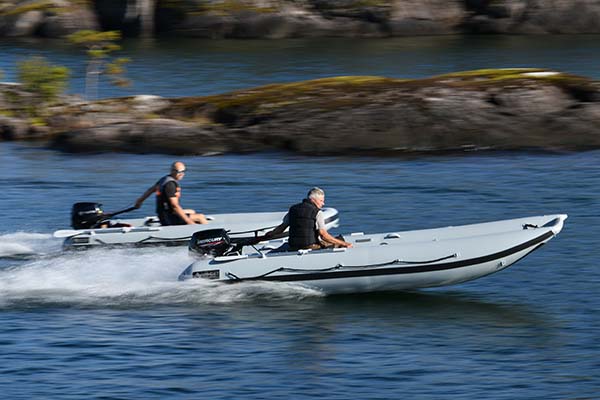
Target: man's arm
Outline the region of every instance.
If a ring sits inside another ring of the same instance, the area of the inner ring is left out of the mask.
[[[268,232],[264,235],[258,238],[258,239],[263,240],[267,240],[280,237],[279,235],[283,234],[287,228],[288,224],[284,222],[276,227],[272,230]]]
[[[336,238],[329,234],[327,230],[324,218],[323,212],[319,211],[316,217],[316,226],[320,236],[323,241],[331,245],[342,247],[353,247],[352,244]]]
[[[188,224],[195,224],[195,222],[186,214],[184,210],[180,205],[177,197],[173,196],[168,198],[173,211],[176,214],[184,221]]]
[[[352,244],[336,238],[334,237],[330,234],[328,232],[325,228],[321,228],[320,230],[319,228],[319,234],[322,240],[330,244],[349,248],[354,246]]]
[[[286,235],[282,235],[289,226],[289,214],[286,213],[284,217],[283,218],[282,223],[273,229],[262,236],[257,237],[257,239],[261,241],[264,240],[268,240],[285,236]]]
[[[157,188],[157,184],[154,184],[154,185],[147,189],[136,201],[134,207],[138,209],[139,209],[144,201],[152,194],[156,192]]]

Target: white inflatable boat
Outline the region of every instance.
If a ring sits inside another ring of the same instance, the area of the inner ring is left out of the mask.
[[[473,280],[507,268],[547,242],[561,231],[568,215],[558,214],[434,229],[365,235],[361,233],[344,236],[344,240],[353,244],[352,248],[314,250],[284,251],[286,244],[283,240],[266,242],[240,248],[252,240],[229,239],[217,231],[194,235],[190,247],[191,254],[201,253],[199,259],[186,268],[180,275],[179,280],[198,278],[210,279],[228,283],[259,281],[291,282],[320,290],[328,294],[414,289],[450,285]]]
[[[82,249],[94,247],[142,246],[163,245],[175,246],[188,244],[193,234],[198,231],[219,228],[225,229],[231,237],[245,236],[257,236],[265,233],[281,223],[286,212],[239,213],[206,215],[209,224],[162,226],[157,217],[149,217],[134,219],[107,219],[106,216],[113,216],[118,213],[104,214],[98,203],[77,203],[87,205],[84,211],[79,211],[75,206],[72,215],[74,227],[81,227],[86,225],[75,212],[88,212],[90,216],[88,225],[108,226],[83,229],[61,230],[54,232],[54,237],[65,239],[63,245],[63,249]],[[337,227],[339,223],[338,212],[333,208],[323,208],[323,212],[327,228]],[[105,217],[98,218],[99,214]]]

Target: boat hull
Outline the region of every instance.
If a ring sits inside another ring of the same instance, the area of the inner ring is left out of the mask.
[[[368,235],[346,235],[345,240],[353,243],[354,247],[349,249],[334,249],[280,253],[270,253],[265,249],[274,245],[267,243],[259,253],[199,260],[193,263],[180,275],[180,279],[209,278],[228,283],[260,280],[265,281],[289,282],[320,290],[328,294],[402,290],[451,285],[477,279],[504,269],[513,264],[550,240],[562,229],[566,215],[552,215],[461,226],[415,231]]]

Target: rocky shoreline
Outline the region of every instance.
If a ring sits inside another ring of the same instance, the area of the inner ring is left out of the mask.
[[[378,77],[338,77],[286,84],[278,84],[206,97],[165,98],[154,96],[139,96],[88,102],[67,98],[45,111],[43,123],[22,117],[19,108],[10,102],[18,90],[14,85],[0,87],[0,138],[4,140],[40,141],[50,148],[70,152],[115,152],[201,155],[271,151],[284,151],[312,155],[392,154],[405,155],[462,152],[537,150],[544,151],[580,151],[600,148],[600,82],[559,72],[536,69],[502,69],[461,72],[423,79],[407,80]]]
[[[483,33],[526,34],[600,33],[600,2],[595,0],[384,0],[122,0],[7,0],[0,3],[0,37],[61,37],[81,29],[120,30],[127,36],[155,36],[166,35],[182,37],[217,38],[280,38],[337,36],[348,37],[381,37]]]

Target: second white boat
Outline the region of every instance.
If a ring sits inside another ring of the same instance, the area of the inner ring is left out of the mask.
[[[100,226],[86,229],[76,229],[60,230],[53,233],[55,238],[64,238],[63,249],[84,249],[102,247],[140,246],[176,246],[187,245],[195,232],[216,228],[221,228],[227,230],[230,236],[234,237],[251,235],[256,236],[261,235],[274,228],[282,222],[285,212],[259,212],[251,213],[211,214],[206,216],[209,224],[182,225],[162,226],[156,216],[133,219],[105,219],[99,218],[102,223],[106,223],[107,227]],[[327,228],[330,229],[339,226],[339,220],[338,211],[333,208],[322,208]],[[100,205],[95,203],[80,203],[88,205],[88,213],[95,217],[103,215]],[[73,223],[74,227],[80,227],[78,223]],[[76,214],[72,216],[73,220],[77,218]]]
[[[285,243],[281,241],[262,242],[251,247],[242,245],[250,243],[251,239],[245,241],[228,238],[223,232],[216,230],[195,234],[189,247],[193,254],[202,253],[200,258],[185,269],[180,276],[180,280],[199,278],[231,283],[254,281],[290,282],[317,289],[329,294],[414,289],[450,285],[473,280],[507,268],[556,236],[562,229],[568,215],[556,214],[442,228],[412,231],[383,233],[370,235],[358,234],[345,235],[344,240],[352,243],[354,247],[336,249],[285,251]]]

